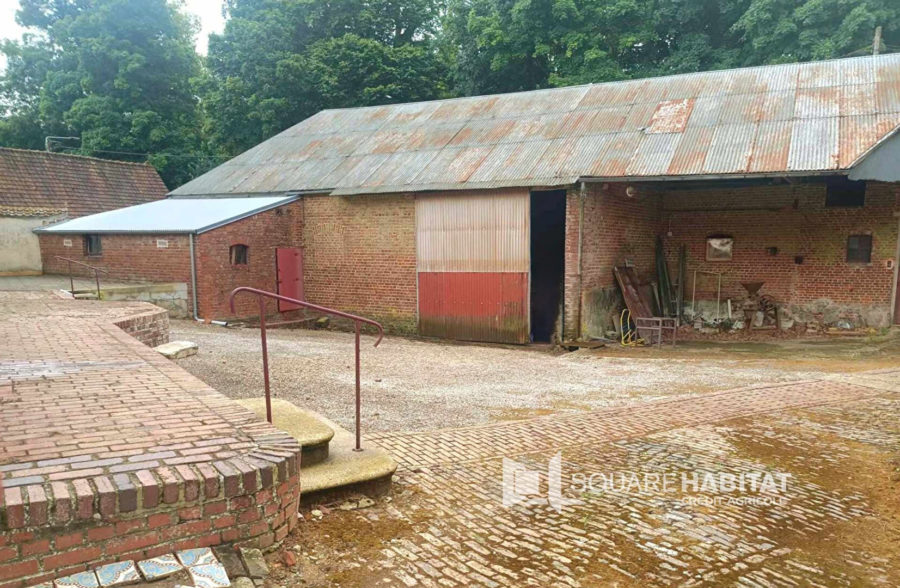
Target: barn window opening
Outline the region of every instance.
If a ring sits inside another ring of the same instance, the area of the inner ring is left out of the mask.
[[[826,182],[826,194],[825,207],[860,207],[864,206],[866,185],[864,181],[852,181],[843,176],[829,178]]]
[[[846,259],[848,263],[871,263],[872,239],[872,235],[852,235],[848,237],[847,246],[847,254]]]
[[[231,245],[230,252],[230,259],[231,265],[244,265],[248,264],[248,254],[249,246],[241,244]]]
[[[84,235],[83,241],[84,249],[84,256],[98,256],[102,255],[102,247],[100,235],[94,234],[90,234],[88,235]]]

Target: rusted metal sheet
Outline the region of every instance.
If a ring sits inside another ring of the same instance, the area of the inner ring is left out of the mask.
[[[424,272],[419,274],[419,331],[420,335],[460,340],[526,344],[529,340],[528,315],[528,273]]]
[[[680,133],[684,131],[692,111],[695,99],[679,99],[677,100],[668,100],[659,103],[651,118],[649,125],[646,130],[647,133]]]
[[[821,119],[796,119],[793,123],[792,134],[788,159],[788,169],[792,171],[823,170],[837,169],[839,159],[838,146],[838,117]]]
[[[528,190],[508,190],[488,193],[455,193],[446,195],[420,196],[416,200],[417,252],[417,267],[420,272],[528,272],[530,256],[528,232],[529,194]]]
[[[762,173],[827,172],[856,161],[896,127],[886,128],[900,108],[900,53],[813,63],[765,66],[517,93],[407,104],[323,111],[172,192],[174,196],[292,191],[333,191],[338,194],[522,186],[539,178],[565,185],[582,178]],[[673,135],[670,139],[646,139],[652,135]]]
[[[420,334],[466,340],[526,343],[528,335],[528,273],[530,269],[529,212],[529,190],[508,190],[488,193],[454,193],[446,195],[421,196],[416,199],[417,252]]]
[[[757,130],[754,148],[747,168],[749,173],[775,172],[787,168],[789,149],[793,125],[791,121],[767,121],[759,123]]]

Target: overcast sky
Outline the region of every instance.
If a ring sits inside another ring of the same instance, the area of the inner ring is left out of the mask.
[[[197,49],[202,55],[206,53],[208,34],[215,32],[221,32],[224,26],[224,20],[221,13],[222,0],[186,0],[187,11],[199,17],[202,29],[197,39]],[[15,14],[19,5],[19,0],[0,0],[0,38],[19,38],[23,30],[15,23]]]

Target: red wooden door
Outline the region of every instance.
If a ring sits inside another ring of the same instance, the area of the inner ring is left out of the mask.
[[[299,300],[304,300],[303,281],[303,257],[301,248],[276,248],[277,294]],[[302,307],[292,303],[278,301],[279,312],[294,310]]]

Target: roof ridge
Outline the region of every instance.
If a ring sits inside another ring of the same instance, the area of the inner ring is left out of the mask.
[[[156,169],[147,162],[131,162],[97,157],[78,154],[50,152],[42,150],[17,148],[13,147],[0,147],[0,152],[11,152],[48,157],[52,159],[57,157],[78,159],[130,166],[138,166],[144,168]]]
[[[424,104],[441,103],[491,97],[499,97],[524,94],[568,90],[579,88],[586,88],[631,82],[639,82],[649,80],[655,80],[741,71],[749,71],[765,68],[778,68],[794,66],[810,66],[828,63],[869,60],[875,61],[880,58],[893,57],[900,58],[900,52],[874,55],[834,58],[830,59],[753,65],[749,66],[702,70],[691,72],[674,73],[652,76],[648,76],[569,85],[499,93],[478,94],[409,102],[402,102],[373,105],[338,108],[327,108],[318,112],[331,112],[361,110],[417,104]]]

